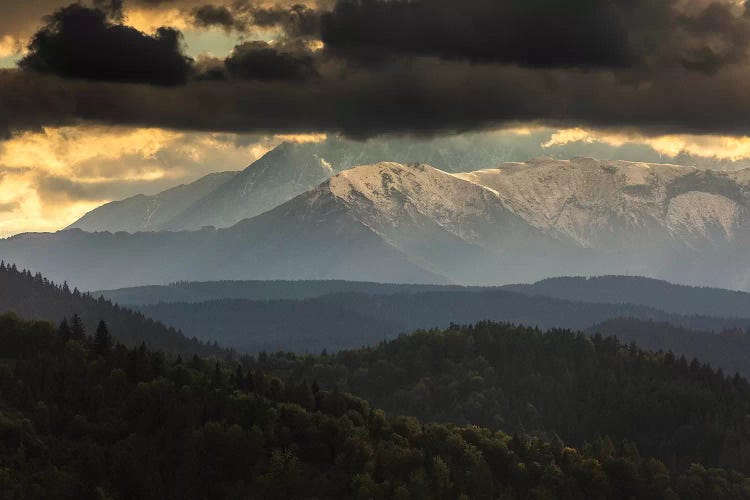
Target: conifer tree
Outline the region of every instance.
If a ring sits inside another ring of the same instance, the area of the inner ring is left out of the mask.
[[[70,326],[71,332],[71,339],[81,341],[85,340],[85,328],[82,320],[76,312],[71,318]]]
[[[106,353],[110,350],[112,343],[112,339],[105,321],[101,320],[98,325],[94,338],[94,348],[97,353],[101,355]]]
[[[72,336],[72,332],[66,317],[64,317],[59,326],[57,332],[58,337],[64,342],[67,342]]]

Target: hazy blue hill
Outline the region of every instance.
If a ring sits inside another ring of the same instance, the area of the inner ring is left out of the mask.
[[[615,336],[623,343],[633,342],[643,349],[654,351],[671,351],[677,356],[684,356],[689,359],[696,358],[700,361],[722,369],[726,373],[730,375],[737,373],[750,380],[750,330],[730,330],[714,333],[695,330],[660,321],[642,320],[631,318],[615,318],[594,326],[589,331]]]
[[[256,352],[265,351],[319,352],[325,349],[331,351],[368,346],[393,337],[404,331],[403,326],[394,318],[365,314],[349,309],[345,306],[313,300],[288,300],[254,301],[238,299],[226,299],[197,303],[162,303],[138,308],[147,316],[156,318],[165,323],[176,326],[192,335],[196,334],[203,339],[212,341],[244,351]]]
[[[579,301],[602,303],[622,303],[639,304],[678,314],[696,314],[732,317],[750,317],[750,293],[716,288],[680,285],[657,279],[633,276],[599,276],[595,277],[568,277],[550,278],[528,285],[524,284],[503,286],[502,288],[531,295],[539,295]]]
[[[361,282],[338,280],[274,280],[270,281],[252,280],[231,280],[225,281],[191,282],[178,282],[167,285],[150,285],[92,292],[96,296],[102,295],[120,304],[146,305],[162,302],[199,302],[222,299],[272,300],[287,299],[306,299],[334,293],[353,292],[373,294],[416,293],[427,291],[452,290],[479,291],[488,289],[481,287],[464,287],[456,285],[432,285]]]
[[[179,282],[168,285],[152,285],[94,292],[95,296],[102,295],[121,304],[152,304],[160,302],[198,302],[228,298],[253,300],[306,299],[339,292],[357,292],[378,295],[397,293],[417,293],[429,291],[481,291],[504,290],[535,296],[544,296],[582,302],[641,305],[680,315],[701,315],[719,317],[750,317],[750,293],[715,288],[680,285],[652,278],[632,276],[600,276],[596,277],[563,277],[546,279],[532,284],[517,284],[494,287],[466,287],[455,285],[430,285],[359,282],[335,280],[285,281],[240,281]]]
[[[414,293],[394,293],[382,295],[354,292],[338,293],[302,300],[289,299],[266,301],[227,299],[199,302],[157,303],[138,307],[144,314],[175,326],[192,335],[242,350],[256,351],[277,349],[300,352],[314,352],[371,345],[401,333],[420,328],[446,327],[453,323],[465,324],[483,320],[503,321],[545,328],[559,327],[575,329],[586,329],[613,318],[630,317],[665,322],[695,329],[721,331],[727,329],[748,328],[750,319],[738,319],[677,315],[638,305],[585,303],[545,297],[535,297],[509,291],[491,290],[487,291],[438,291]]]

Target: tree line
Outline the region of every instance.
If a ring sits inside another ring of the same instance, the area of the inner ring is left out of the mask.
[[[142,346],[129,348],[111,341],[104,326],[88,336],[73,316],[57,328],[46,322],[27,322],[6,314],[0,320],[0,498],[92,499],[319,498],[476,499],[691,498],[750,498],[750,481],[737,472],[694,464],[679,472],[672,472],[659,460],[642,455],[632,443],[617,444],[608,437],[598,437],[577,448],[567,446],[556,435],[548,438],[521,433],[510,434],[484,427],[425,422],[409,416],[391,416],[353,395],[306,378],[288,379],[276,376],[259,365],[249,368],[230,362],[169,356]],[[421,342],[426,334],[417,335],[414,342]]]

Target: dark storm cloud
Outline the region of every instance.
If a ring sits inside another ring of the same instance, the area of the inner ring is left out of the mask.
[[[57,11],[49,17],[45,26],[35,34],[29,45],[29,53],[18,63],[21,68],[42,73],[50,73],[64,77],[121,82],[141,82],[162,85],[174,85],[186,83],[191,70],[191,60],[181,52],[179,32],[173,29],[162,27],[152,36],[143,33],[131,27],[108,20],[105,11],[76,4],[72,4]]]
[[[346,51],[380,52],[428,55],[450,58],[509,63],[543,67],[587,66],[594,67],[619,67],[629,65],[633,57],[624,20],[613,2],[597,0],[470,0],[459,2],[455,0],[340,0],[332,12],[324,14],[322,20],[322,39],[329,47]]]
[[[123,10],[124,6],[124,0],[93,0],[93,7],[103,12],[111,19],[117,21],[122,21],[124,14]]]
[[[277,46],[260,41],[252,41],[236,46],[224,62],[225,69],[229,77],[253,80],[305,80],[317,74],[313,57],[305,47],[284,45]]]
[[[348,56],[377,61],[399,55],[419,55],[461,60],[501,63],[543,68],[630,68],[658,70],[674,65],[701,72],[714,72],[725,65],[747,59],[750,25],[738,6],[727,1],[705,2],[678,2],[674,0],[441,0],[338,0],[333,10],[322,15],[321,36],[329,49]]]
[[[238,24],[232,11],[224,5],[217,6],[208,4],[195,8],[192,12],[196,25],[200,27],[208,27],[217,26],[229,30],[233,29]]]
[[[465,131],[521,122],[537,122],[552,126],[631,127],[647,133],[703,133],[750,134],[750,92],[748,68],[739,68],[712,76],[695,73],[687,85],[684,70],[663,74],[648,83],[624,83],[606,72],[545,70],[420,60],[407,69],[401,66],[383,67],[378,71],[348,70],[343,78],[336,69],[329,69],[302,85],[293,82],[232,80],[193,82],[174,88],[61,79],[15,71],[0,72],[0,128],[15,130],[85,122],[214,131],[275,132],[331,131],[361,137],[384,133],[407,133],[422,134]]]
[[[296,4],[289,7],[278,6],[272,7],[252,7],[247,8],[252,17],[252,21],[253,25],[263,27],[278,27],[282,29],[289,38],[305,38],[318,37],[320,33],[320,11],[302,4]]]
[[[229,5],[217,4],[208,4],[194,8],[192,13],[196,27],[208,27],[217,26],[227,30],[235,30],[239,32],[246,32],[256,28],[278,28],[287,40],[319,38],[320,34],[320,11],[302,4],[286,5],[262,6],[255,3],[238,0]]]
[[[250,42],[238,46],[226,60],[214,59],[192,64],[181,55],[176,33],[151,37],[108,20],[103,12],[89,19],[84,30],[60,29],[60,11],[38,35],[48,47],[32,51],[22,66],[49,73],[12,70],[0,72],[0,133],[64,124],[89,123],[137,125],[196,130],[258,132],[331,131],[361,137],[384,133],[424,134],[470,130],[521,122],[535,122],[558,126],[585,126],[638,129],[647,133],[703,133],[750,134],[750,65],[747,60],[750,16],[736,4],[653,0],[452,0],[340,0],[329,14],[323,14],[322,35],[328,46],[322,53],[308,51],[306,42],[314,39],[321,10],[298,7],[261,7],[245,3],[226,4],[236,25],[239,16],[257,26],[282,28],[287,37],[274,43]],[[148,45],[166,37],[170,52],[157,56],[144,45],[134,53],[144,59],[109,57],[126,48],[125,35]],[[79,37],[92,32],[119,42],[80,44]],[[170,61],[177,54],[188,67],[157,64],[163,56]],[[143,77],[143,59],[158,77]],[[172,88],[138,83],[185,83]],[[68,7],[90,17],[92,9]],[[376,59],[377,65],[361,64]]]

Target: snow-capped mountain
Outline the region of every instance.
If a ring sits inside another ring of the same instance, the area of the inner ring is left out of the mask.
[[[226,229],[185,232],[94,234],[66,231],[53,234],[21,235],[0,242],[0,257],[40,271],[58,280],[74,276],[87,288],[112,288],[134,284],[209,279],[328,278],[425,283],[497,284],[532,281],[558,275],[640,274],[686,283],[750,290],[750,256],[746,250],[750,237],[750,170],[733,172],[703,171],[688,167],[575,158],[569,161],[541,159],[522,164],[503,164],[499,168],[453,174],[422,164],[379,163],[345,170],[282,205]],[[139,265],[132,269],[134,255]]]
[[[316,186],[334,174],[332,167],[326,159],[310,151],[306,144],[282,143],[246,168],[231,180],[189,206],[165,225],[165,229],[178,230],[186,230],[198,229],[204,226],[213,226],[219,228],[228,227],[244,219],[253,217],[273,208]]]
[[[584,248],[621,249],[628,246],[641,247],[656,243],[660,245],[675,241],[691,246],[711,242],[717,243],[730,242],[750,227],[750,170],[728,172],[703,170],[682,166],[611,161],[599,161],[589,158],[575,158],[568,161],[543,158],[526,163],[509,163],[497,168],[457,174],[461,178],[490,189],[516,214],[523,218],[528,224],[562,240],[569,240]]]
[[[235,176],[238,172],[220,172],[207,175],[189,184],[176,186],[152,196],[138,195],[118,201],[114,201],[103,205],[89,212],[66,229],[80,229],[91,232],[98,231],[109,231],[113,232],[122,231],[131,232],[160,230],[168,222],[187,208]]]
[[[165,215],[153,218],[154,207],[159,207],[165,203],[148,197],[138,196],[104,205],[68,227],[79,228],[87,231],[192,230],[205,226],[228,227],[246,218],[253,217],[273,208],[316,186],[334,174],[356,166],[389,160],[404,163],[419,161],[424,162],[446,171],[459,171],[493,166],[499,161],[526,154],[512,148],[498,136],[489,134],[476,134],[460,138],[425,138],[415,139],[393,138],[356,141],[331,136],[319,142],[297,143],[282,143],[246,168],[228,182],[217,184],[186,204],[180,204],[178,211],[160,209]]]

